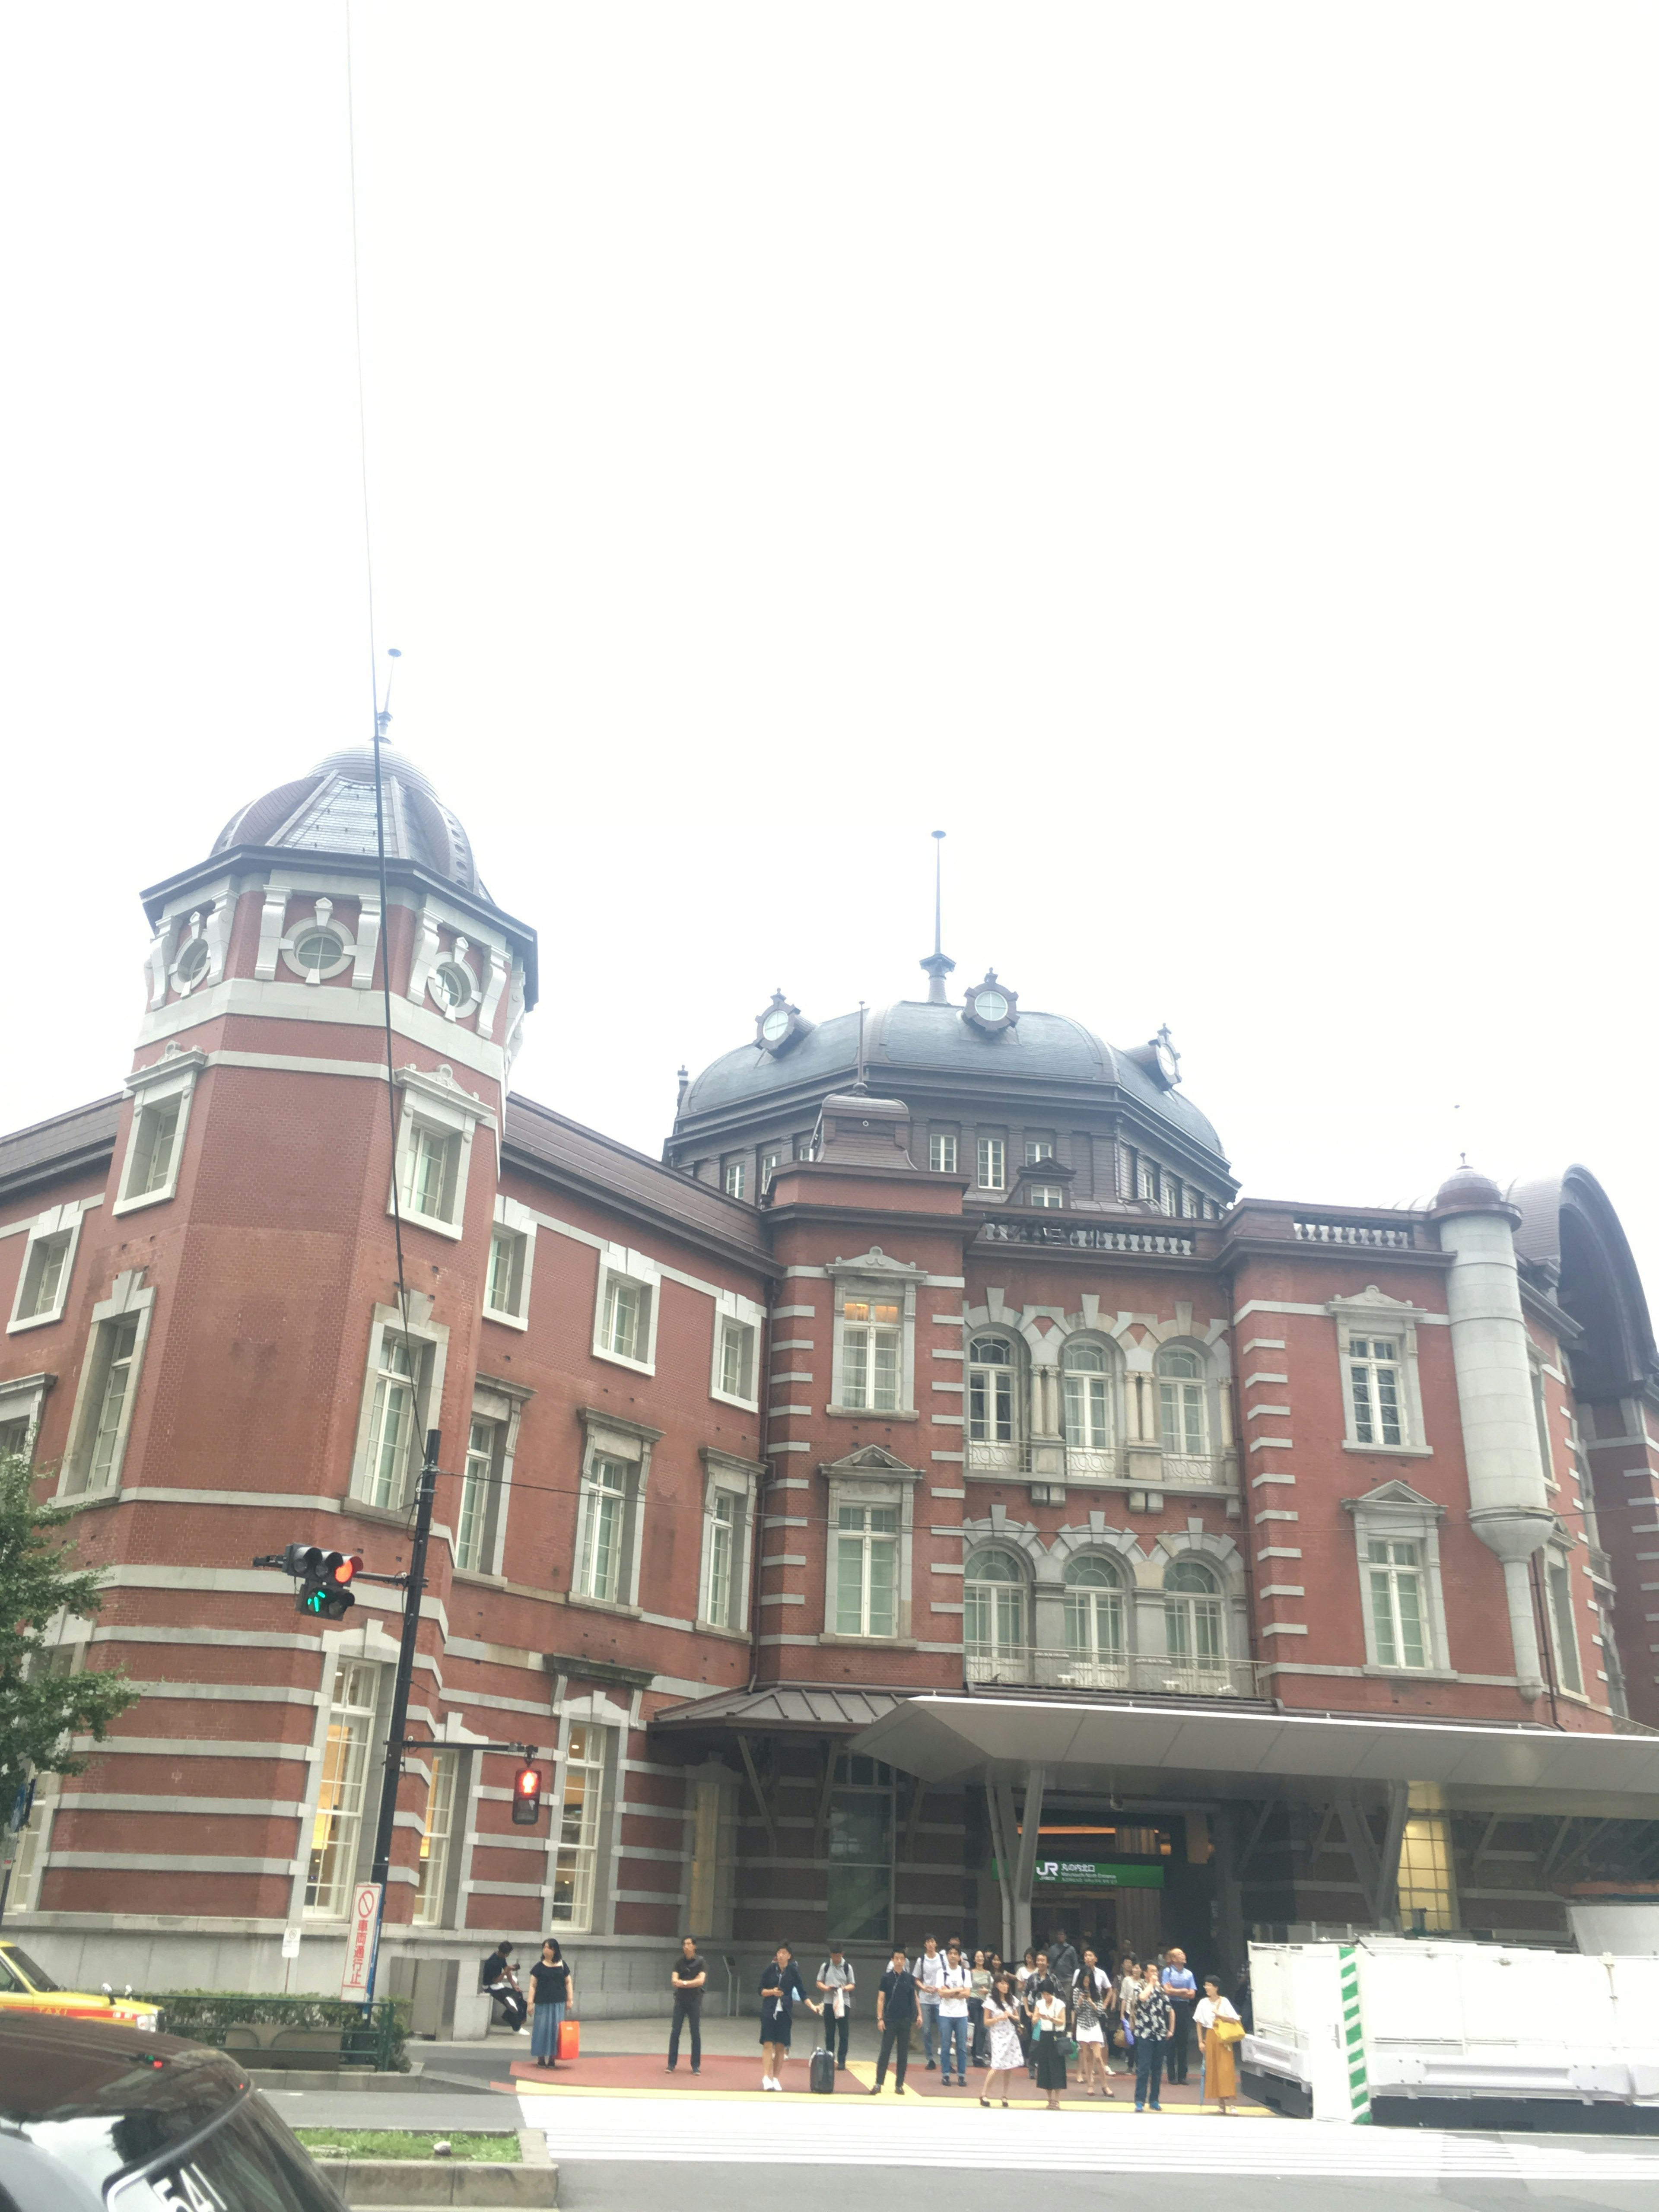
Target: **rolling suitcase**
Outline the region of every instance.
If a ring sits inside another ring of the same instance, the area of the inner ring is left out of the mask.
[[[820,2048],[811,2053],[809,2069],[809,2088],[812,2094],[833,2094],[836,2087],[836,2068],[833,2056],[829,2051]]]

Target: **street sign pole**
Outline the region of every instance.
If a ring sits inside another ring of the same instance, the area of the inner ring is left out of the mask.
[[[435,1427],[427,1432],[425,1454],[420,1474],[410,1567],[405,1584],[404,1619],[386,1754],[380,1809],[369,1881],[378,1888],[373,1948],[368,1961],[365,2010],[373,2005],[379,1945],[404,1753],[409,1702],[433,1511],[441,1434]]]

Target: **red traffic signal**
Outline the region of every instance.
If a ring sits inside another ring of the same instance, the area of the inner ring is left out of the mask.
[[[356,1599],[349,1585],[362,1563],[361,1554],[346,1554],[311,1547],[303,1559],[301,1587],[296,1599],[297,1609],[327,1620],[339,1620],[355,1606]]]
[[[512,1812],[513,1825],[534,1826],[538,1822],[540,1809],[541,1775],[534,1765],[526,1765],[515,1772]]]

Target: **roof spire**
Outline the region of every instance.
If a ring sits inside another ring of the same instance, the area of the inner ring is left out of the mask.
[[[941,951],[941,851],[945,831],[936,830],[932,833],[935,844],[935,942],[933,953],[919,963],[929,977],[928,1004],[947,1004],[945,984],[946,976],[954,969],[955,963]]]
[[[396,672],[395,666],[387,672],[384,696],[375,715],[375,738],[377,743],[389,743],[390,703],[393,679]],[[394,664],[401,658],[400,648],[387,648],[386,658]]]

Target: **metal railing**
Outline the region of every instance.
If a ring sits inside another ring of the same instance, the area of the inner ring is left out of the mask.
[[[964,1675],[968,1687],[991,1686],[1054,1688],[1150,1696],[1254,1698],[1267,1694],[1263,1686],[1269,1669],[1264,1664],[1243,1660],[1202,1660],[1162,1655],[1099,1655],[1030,1646],[990,1645],[969,1643],[963,1646]]]

